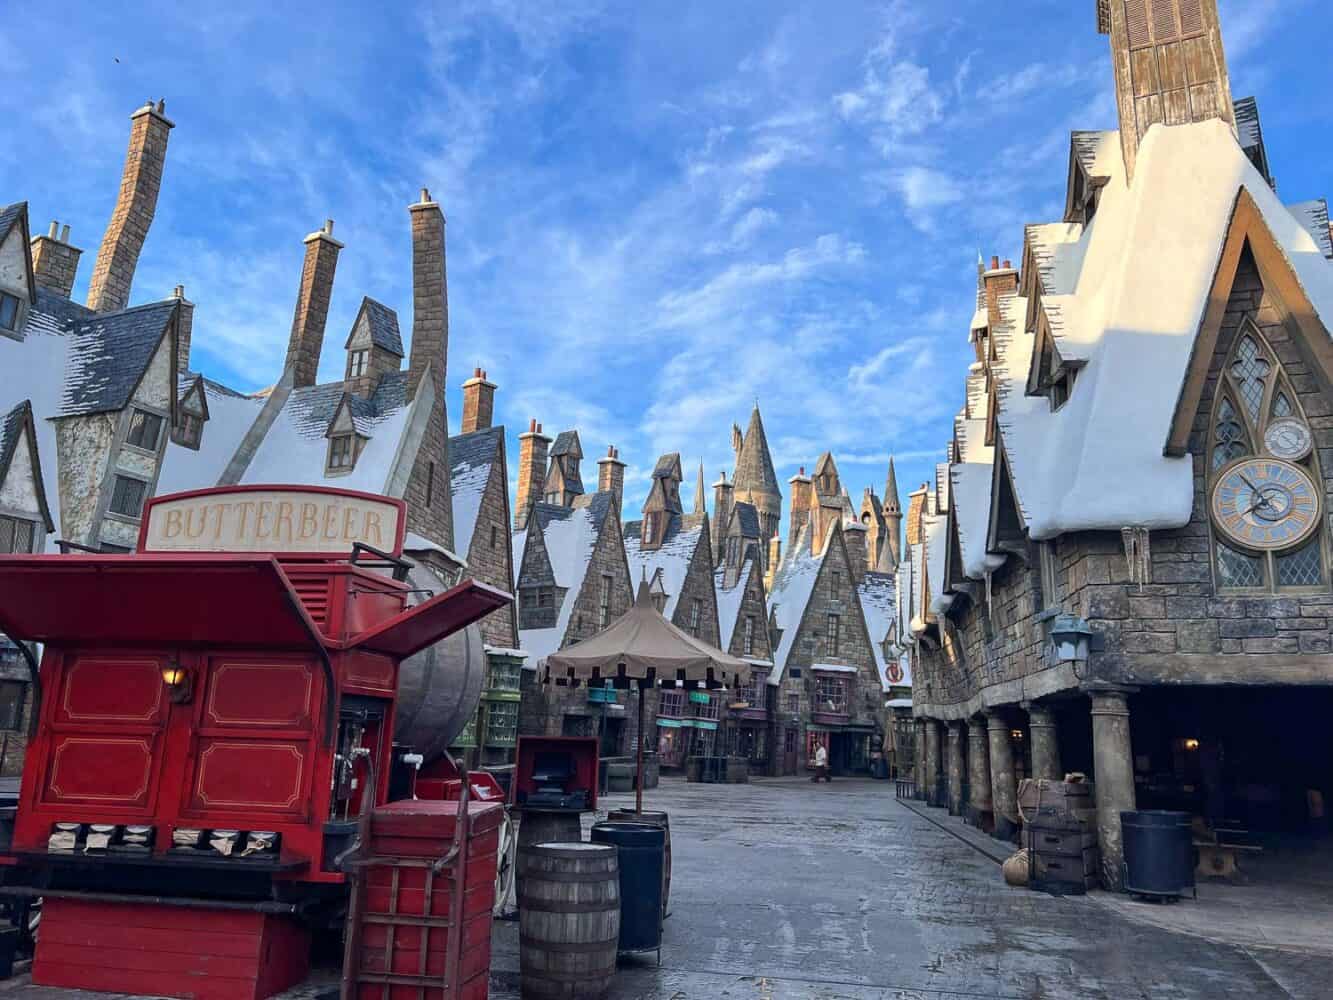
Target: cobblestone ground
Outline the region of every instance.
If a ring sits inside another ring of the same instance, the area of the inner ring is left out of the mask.
[[[890,1000],[945,1000],[949,998],[1151,998],[1155,1000],[1306,998],[1328,997],[1330,959],[1324,955],[1219,944],[1134,921],[1088,897],[1059,899],[1003,886],[996,863],[894,800],[892,783],[848,780],[826,785],[783,779],[738,786],[690,785],[670,780],[648,794],[647,806],[671,814],[674,854],[672,916],[666,921],[660,970],[649,960],[634,959],[617,974],[611,1000]],[[518,1000],[519,990],[516,922],[496,924],[492,1000]],[[0,985],[0,998],[94,1000],[95,995],[34,988],[19,981]],[[305,989],[302,998],[337,996],[325,986]],[[602,804],[621,807],[627,798],[615,795]]]

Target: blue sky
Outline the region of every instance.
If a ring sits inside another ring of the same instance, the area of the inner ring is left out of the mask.
[[[28,199],[37,232],[57,217],[86,251],[75,296],[81,298],[116,191],[132,109],[164,95],[174,129],[159,210],[135,281],[135,302],[166,296],[180,282],[196,305],[195,360],[209,373],[246,389],[272,384],[281,372],[305,235],[331,216],[346,247],[340,258],[321,376],[341,377],[343,342],[363,294],[385,301],[411,329],[408,206],[424,184],[446,208],[451,319],[450,418],[458,420],[458,384],[478,364],[498,383],[497,416],[515,432],[536,416],[549,431],[578,426],[590,464],[612,442],[630,463],[626,515],[637,511],[656,454],[680,450],[689,469],[703,458],[709,484],[732,463],[728,431],[759,398],[782,480],[830,448],[852,495],[882,482],[892,452],[904,492],[931,474],[961,401],[977,252],[1017,258],[1024,224],[1061,215],[1069,129],[1114,127],[1108,41],[1095,33],[1094,0],[788,3],[754,0],[621,3],[454,0],[448,3],[367,5],[28,4],[10,13],[0,43],[0,109],[8,126],[0,151],[0,201]],[[1327,0],[1221,0],[1234,95],[1257,95],[1280,192],[1288,203],[1333,194],[1333,92]]]

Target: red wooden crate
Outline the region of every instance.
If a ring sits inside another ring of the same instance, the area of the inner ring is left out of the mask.
[[[207,1000],[260,1000],[300,983],[308,974],[309,936],[293,919],[278,915],[226,910],[188,909],[156,905],[49,898],[44,901],[42,926],[32,972],[34,984],[50,986]]]

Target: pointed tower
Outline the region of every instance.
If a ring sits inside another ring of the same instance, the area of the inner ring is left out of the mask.
[[[736,453],[736,467],[733,481],[735,501],[753,503],[760,518],[762,537],[767,538],[778,532],[781,520],[782,495],[778,483],[759,409],[756,402],[747,429],[743,436],[733,427],[733,446],[739,443]]]
[[[883,517],[886,524],[887,540],[881,551],[878,569],[883,572],[895,572],[901,557],[901,523],[903,517],[900,502],[894,462],[891,455],[883,500]]]
[[[692,513],[698,515],[706,513],[706,498],[703,462],[701,458],[698,469],[693,509]]]

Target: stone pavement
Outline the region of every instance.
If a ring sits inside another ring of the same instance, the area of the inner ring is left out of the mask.
[[[996,863],[894,799],[892,783],[843,780],[817,786],[801,779],[773,779],[740,786],[698,785],[668,780],[647,795],[646,807],[671,813],[674,859],[672,917],[666,921],[661,969],[650,958],[630,960],[617,976],[610,1000],[959,1000],[963,998],[1152,998],[1156,1000],[1312,998],[1328,996],[1328,958],[1320,953],[1220,944],[1127,918],[1090,897],[1058,898],[1004,887]],[[517,923],[499,923],[496,932],[492,1000],[518,1000]],[[93,1000],[93,995],[40,989],[15,983],[0,1000]],[[620,807],[630,798],[611,795],[602,805]]]

